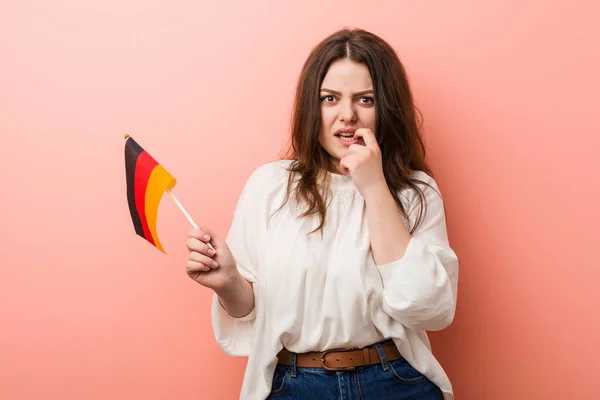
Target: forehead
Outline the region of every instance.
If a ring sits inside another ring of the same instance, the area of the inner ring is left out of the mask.
[[[350,60],[342,59],[343,60],[338,60],[331,64],[320,87],[342,92],[357,92],[372,89],[372,80],[368,69],[364,64],[360,64]]]

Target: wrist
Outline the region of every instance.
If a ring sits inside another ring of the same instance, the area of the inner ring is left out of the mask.
[[[232,318],[239,318],[250,317],[251,313],[255,306],[254,294],[251,283],[247,281],[238,271],[237,275],[232,276],[231,281],[218,290],[214,290],[219,300],[221,306]]]
[[[221,286],[213,288],[218,297],[222,298],[226,298],[230,297],[239,291],[238,290],[243,284],[245,280],[241,274],[236,269],[225,281]]]

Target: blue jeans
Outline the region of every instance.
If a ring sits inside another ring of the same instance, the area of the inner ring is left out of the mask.
[[[403,358],[391,361],[387,360],[381,347],[378,343],[376,346],[381,360],[380,364],[356,368],[352,371],[328,371],[323,368],[301,368],[295,366],[295,356],[292,357],[292,366],[278,364],[275,371],[271,393],[267,399],[293,400],[300,399],[305,400],[309,399],[322,400],[337,399],[344,400],[443,400],[442,391],[428,379],[414,368]]]

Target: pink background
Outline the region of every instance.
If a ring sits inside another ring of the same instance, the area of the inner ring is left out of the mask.
[[[235,399],[240,387],[246,359],[227,358],[214,341],[209,318],[210,292],[191,281],[184,272],[188,223],[168,196],[162,201],[157,226],[168,257],[134,235],[126,203],[122,135],[128,132],[179,180],[175,192],[194,218],[225,235],[241,186],[254,167],[276,158],[285,141],[296,76],[311,47],[321,38],[344,25],[363,27],[383,36],[397,49],[411,76],[418,104],[423,112],[430,160],[445,196],[451,241],[460,257],[459,303],[455,323],[446,331],[431,335],[436,352],[454,383],[458,400],[596,399],[598,370],[600,245],[596,228],[600,220],[599,156],[599,6],[593,1],[301,1],[204,2],[147,0],[61,1],[2,1],[0,5],[0,181],[3,185],[0,213],[0,399]]]

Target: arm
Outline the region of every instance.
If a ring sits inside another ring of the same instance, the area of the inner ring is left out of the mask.
[[[248,316],[253,310],[255,306],[255,299],[251,283],[245,279],[239,272],[231,281],[231,283],[215,291],[219,299],[220,304],[229,315],[235,318],[242,318]]]
[[[252,345],[254,328],[260,303],[257,281],[260,280],[259,263],[257,252],[265,238],[270,210],[270,204],[269,196],[278,186],[278,176],[279,172],[277,164],[270,164],[259,168],[253,172],[245,184],[235,209],[231,225],[226,239],[226,243],[235,261],[237,268],[237,273],[233,274],[229,283],[216,290],[213,296],[212,309],[212,325],[216,340],[225,352],[230,355],[243,356],[249,356]]]
[[[410,241],[412,238],[403,221],[403,217],[387,187],[378,186],[370,192],[365,193],[366,212],[369,225],[369,231],[373,256],[376,264],[386,264],[403,257]]]
[[[411,237],[389,190],[375,187],[371,192],[365,193],[365,197],[373,257],[381,277],[383,286],[383,309],[387,314],[407,327],[417,331],[440,330],[448,326],[453,320],[456,306],[456,298],[458,267],[457,257],[448,243],[443,203],[432,178],[430,182],[435,189],[425,186],[424,190],[427,206],[425,215],[419,227]],[[419,211],[419,207],[410,207],[415,212]]]

